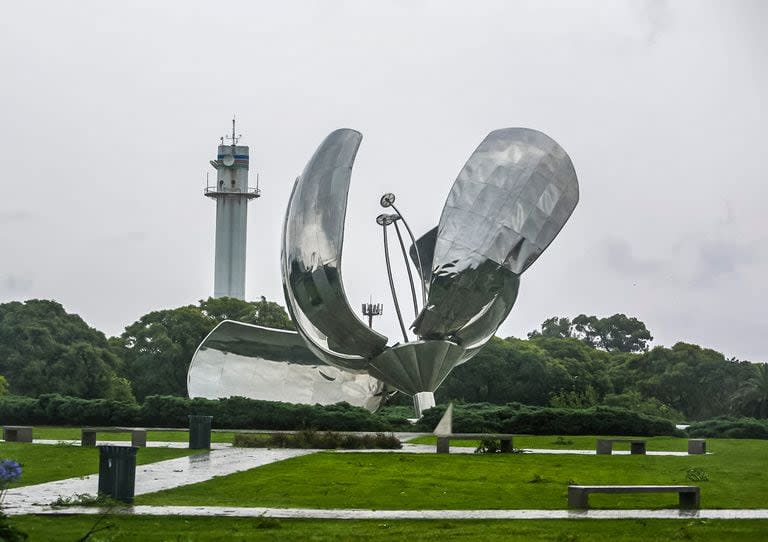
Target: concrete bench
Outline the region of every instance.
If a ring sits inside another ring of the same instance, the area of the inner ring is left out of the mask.
[[[706,439],[688,439],[688,454],[692,455],[697,454],[706,454]]]
[[[88,427],[81,430],[81,446],[96,446],[96,433],[131,433],[131,445],[135,447],[146,447],[147,439],[147,430],[143,428],[108,427]]]
[[[437,439],[436,452],[448,454],[450,449],[450,440],[500,440],[500,451],[503,453],[511,453],[513,450],[513,434],[507,434],[473,433],[458,433],[447,435],[437,435]]]
[[[3,426],[3,440],[7,442],[33,442],[33,427],[29,426]]]
[[[575,485],[570,485],[568,488],[568,507],[585,509],[589,508],[588,501],[588,495],[591,493],[644,493],[667,492],[677,492],[679,495],[679,504],[680,508],[699,508],[700,504],[700,490],[699,486],[664,486],[660,485],[628,486],[611,486],[597,485],[593,486]]]
[[[611,455],[612,451],[613,443],[620,442],[630,442],[630,452],[633,456],[637,454],[646,455],[646,441],[647,440],[614,438],[616,439],[597,439],[596,450],[596,454],[601,455]]]

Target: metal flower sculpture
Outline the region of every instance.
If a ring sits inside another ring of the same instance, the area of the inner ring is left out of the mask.
[[[282,245],[282,274],[286,303],[302,341],[315,357],[339,371],[332,377],[322,374],[336,392],[327,401],[346,394],[354,404],[378,405],[383,392],[382,384],[413,396],[417,414],[434,405],[433,393],[453,368],[474,356],[489,341],[510,312],[516,299],[521,275],[539,257],[563,227],[578,203],[578,181],[570,158],[556,142],[537,130],[511,128],[492,131],[469,158],[452,187],[437,227],[416,240],[395,204],[394,194],[384,194],[380,203],[396,212],[377,217],[383,233],[393,299],[404,341],[387,347],[388,339],[357,318],[344,293],[341,268],[345,214],[352,167],[363,135],[351,129],[334,130],[321,144],[294,185],[285,217]],[[412,279],[411,283],[415,319],[410,326],[417,339],[409,342],[391,275],[387,237],[388,226],[394,226],[403,254],[407,253],[398,223],[402,221],[412,241],[409,253],[420,279],[421,309]],[[190,396],[194,385],[196,359],[217,341],[217,327],[201,345],[190,369]],[[246,345],[260,340],[261,331],[244,340]],[[209,363],[207,386],[216,379]],[[314,371],[329,370],[315,364]],[[348,385],[356,373],[355,387]],[[368,402],[358,400],[367,394]]]

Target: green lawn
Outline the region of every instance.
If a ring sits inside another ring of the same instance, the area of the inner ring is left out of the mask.
[[[64,440],[75,440],[79,441],[81,438],[81,427],[63,427],[35,426],[33,435],[35,439]],[[189,437],[187,431],[148,431],[147,437],[149,441],[187,442]],[[100,433],[96,435],[99,440],[122,441],[130,441],[131,438],[130,433]],[[231,443],[234,435],[232,432],[223,432],[213,431],[211,437],[211,442],[218,443]]]
[[[176,517],[106,516],[98,526],[109,528],[96,534],[91,540],[132,541],[190,541],[270,540],[311,541],[337,540],[370,542],[400,540],[434,541],[459,540],[504,541],[611,542],[688,540],[717,542],[734,540],[741,542],[763,540],[768,536],[768,520],[599,520],[429,521],[277,520],[266,518]],[[77,540],[87,533],[98,519],[92,516],[70,516],[48,517],[21,516],[12,518],[13,523],[30,534],[30,542],[54,540]]]
[[[17,487],[98,473],[98,464],[99,452],[97,448],[83,448],[79,446],[67,445],[51,445],[24,443],[9,443],[1,442],[0,447],[0,458],[15,460],[22,464],[23,472],[21,480],[10,487]],[[140,448],[137,454],[137,464],[145,464],[188,455],[195,452],[187,449],[157,448]]]
[[[595,450],[597,438],[618,438],[625,439],[636,438],[647,440],[647,451],[676,451],[687,452],[687,438],[671,437],[632,437],[620,436],[608,437],[586,436],[582,435],[576,436],[540,435],[522,435],[513,437],[513,444],[514,448],[539,449],[572,449]],[[436,445],[436,436],[424,436],[412,439],[408,442],[415,444],[421,444]],[[451,440],[451,446],[463,446],[476,448],[480,441]],[[713,452],[717,447],[717,439],[707,439],[708,452]],[[614,450],[629,450],[629,443],[614,443]]]
[[[210,505],[331,508],[401,509],[561,509],[566,507],[566,486],[570,483],[595,484],[697,484],[702,486],[702,508],[768,508],[768,441],[744,440],[719,440],[711,444],[716,453],[705,456],[624,456],[513,454],[448,455],[383,453],[317,453],[192,485],[138,497],[137,504]],[[651,508],[676,506],[676,494],[592,495],[589,503],[597,508]],[[686,476],[688,468],[701,468],[710,476],[710,481],[690,482]]]

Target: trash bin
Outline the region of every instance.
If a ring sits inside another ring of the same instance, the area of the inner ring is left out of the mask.
[[[189,415],[189,449],[210,449],[212,416],[193,415]]]
[[[135,490],[136,457],[137,447],[102,445],[99,449],[100,457],[99,466],[98,493],[129,504],[133,502]]]

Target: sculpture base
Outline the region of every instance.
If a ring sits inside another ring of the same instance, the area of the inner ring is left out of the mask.
[[[421,418],[424,411],[435,406],[434,392],[420,392],[413,395],[414,406],[417,418]]]

